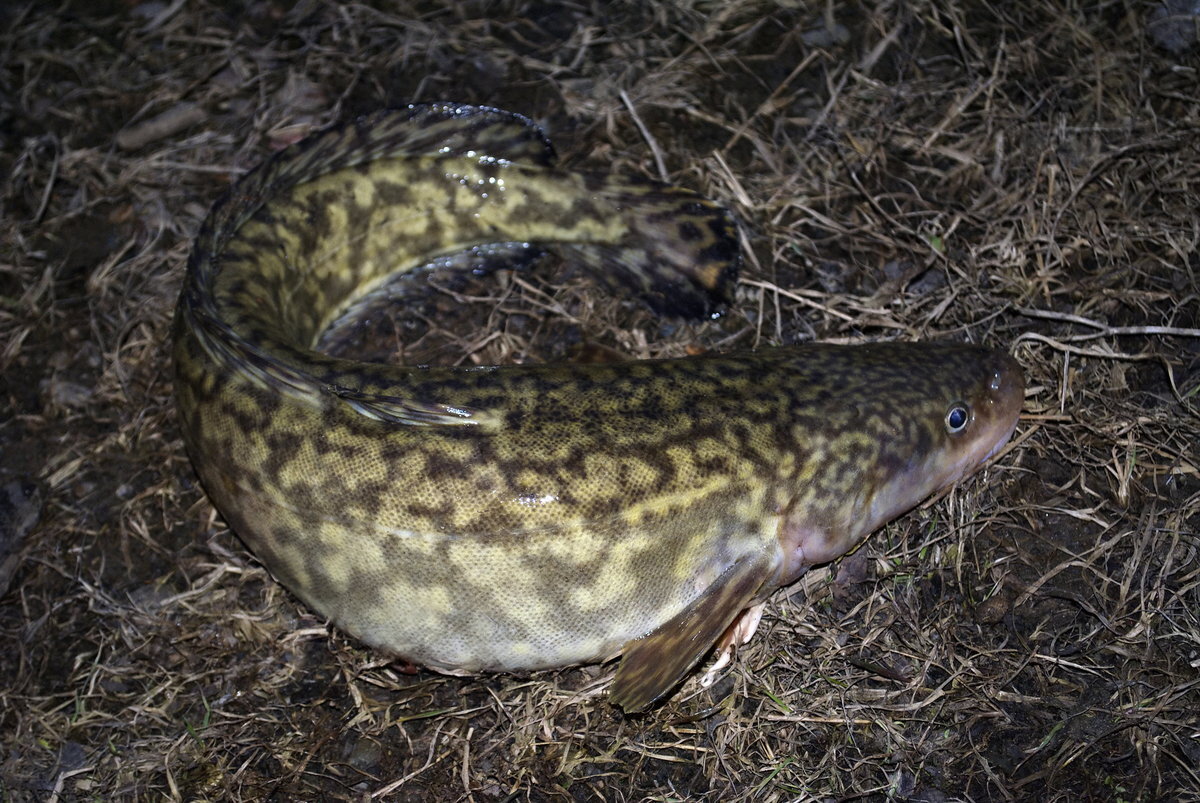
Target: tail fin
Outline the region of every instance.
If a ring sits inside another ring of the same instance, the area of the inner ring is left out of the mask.
[[[656,182],[635,182],[624,179],[601,181],[597,194],[620,212],[628,227],[628,236],[619,244],[575,244],[564,246],[563,250],[579,256],[610,288],[623,289],[645,300],[656,311],[670,315],[695,318],[716,316],[730,300],[740,266],[740,255],[735,221],[727,210],[692,191]]]

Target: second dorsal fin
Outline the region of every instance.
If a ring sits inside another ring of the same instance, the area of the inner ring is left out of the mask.
[[[489,107],[441,103],[431,103],[368,114],[342,125],[333,126],[277,154],[274,179],[295,182],[314,176],[386,158],[441,156],[477,156],[542,167],[551,166],[556,161],[553,148],[538,126],[526,116]]]

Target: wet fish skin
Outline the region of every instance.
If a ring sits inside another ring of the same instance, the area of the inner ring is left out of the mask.
[[[472,368],[383,366],[333,358],[312,350],[323,330],[397,274],[471,248],[494,257],[548,244],[595,268],[602,281],[634,291],[664,313],[708,315],[722,303],[737,272],[736,231],[723,209],[691,192],[661,184],[560,171],[541,132],[520,116],[478,107],[430,105],[370,118],[294,146],[240,181],[207,220],[192,255],[174,322],[176,393],[185,444],[210,499],[273,575],[317,611],[371,645],[443,672],[516,671],[602,660],[624,653],[612,698],[628,711],[642,709],[671,689],[742,612],[813,565],[838,557],[877,527],[972,470],[1008,439],[1024,396],[1021,369],[1004,353],[965,344],[808,345],[675,360]]]

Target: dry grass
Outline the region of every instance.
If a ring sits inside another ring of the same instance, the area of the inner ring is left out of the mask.
[[[0,610],[0,789],[5,800],[1200,800],[1200,223],[1200,102],[1197,51],[1159,51],[1143,31],[1153,3],[883,3],[874,8],[741,0],[723,3],[390,5],[149,3],[111,2],[0,9],[0,131],[4,180],[0,226],[0,482],[33,477],[46,499]],[[948,337],[1012,346],[1031,386],[1016,443],[978,479],[877,533],[859,553],[775,597],[762,631],[712,690],[689,683],[666,705],[643,718],[624,718],[603,699],[611,666],[462,680],[409,671],[328,630],[266,575],[205,502],[181,448],[173,418],[166,334],[191,235],[219,191],[271,150],[330,120],[414,100],[481,102],[524,112],[543,122],[569,165],[665,176],[724,200],[743,221],[749,264],[734,312],[702,327],[661,320],[552,267],[478,283],[422,295],[414,319],[381,334],[404,342],[404,357],[489,361],[559,358],[569,344],[594,341],[642,357],[799,340]]]

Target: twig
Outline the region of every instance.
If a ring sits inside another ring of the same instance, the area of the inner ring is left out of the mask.
[[[1148,353],[1134,354],[1083,348],[1072,346],[1050,337],[1031,332],[1026,332],[1017,337],[1013,344],[1026,340],[1034,340],[1045,343],[1061,351],[1077,355],[1104,359],[1141,360],[1158,359],[1160,355]]]
[[[120,149],[129,151],[136,150],[151,142],[171,136],[207,119],[207,114],[203,108],[195,103],[183,102],[146,121],[126,127],[116,134],[116,143]]]
[[[1091,319],[1076,315],[1032,308],[1020,308],[1015,308],[1019,313],[1032,317],[1055,320],[1061,320],[1088,326],[1099,330],[1098,333],[1070,336],[1063,339],[1071,341],[1089,339],[1105,336],[1143,335],[1160,335],[1190,337],[1200,337],[1200,329],[1174,327],[1146,326],[1113,327]]]
[[[668,175],[660,147],[640,118],[633,104],[626,91],[623,88],[620,92],[620,98],[627,108],[635,124],[651,149],[657,168],[660,179],[664,182],[668,181]]]

